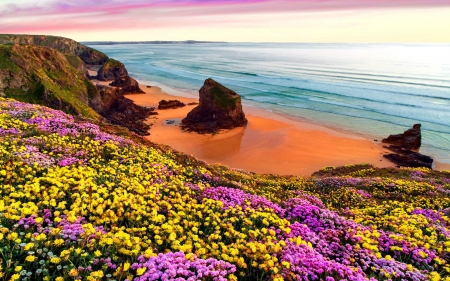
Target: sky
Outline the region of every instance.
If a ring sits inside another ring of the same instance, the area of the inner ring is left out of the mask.
[[[158,40],[196,40],[242,42],[450,42],[450,0],[293,0],[156,0],[57,0],[0,0],[0,33],[35,34],[55,35],[67,37],[80,41],[135,41]]]

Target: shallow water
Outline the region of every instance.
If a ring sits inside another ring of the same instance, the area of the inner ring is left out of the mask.
[[[432,156],[441,162],[450,163],[450,44],[367,44],[227,43],[211,44],[117,45],[95,45],[91,46],[124,63],[131,75],[143,83],[156,83],[176,90],[196,94],[206,78],[210,77],[239,93],[246,104],[257,106],[358,134],[368,135],[379,139],[393,133],[399,133],[416,123],[422,123],[423,143],[421,152]]]

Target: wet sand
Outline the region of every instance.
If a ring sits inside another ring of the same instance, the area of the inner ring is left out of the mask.
[[[363,163],[371,163],[379,167],[388,167],[395,165],[381,156],[385,150],[373,141],[361,137],[343,133],[321,126],[305,122],[294,121],[266,110],[244,106],[244,111],[249,122],[246,128],[238,128],[213,135],[205,135],[189,132],[183,132],[179,126],[181,121],[196,104],[177,109],[158,110],[159,115],[150,117],[148,122],[153,123],[148,139],[154,142],[168,145],[175,149],[194,156],[211,164],[219,163],[231,167],[259,173],[274,173],[284,175],[308,175],[326,166],[338,166]],[[144,85],[140,85],[146,94],[126,95],[137,104],[147,106],[156,106],[161,99],[176,99],[186,103],[199,101],[195,99],[169,95],[156,86],[148,88]],[[167,120],[173,120],[174,124],[168,124]]]

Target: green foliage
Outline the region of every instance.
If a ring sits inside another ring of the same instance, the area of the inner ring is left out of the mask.
[[[9,70],[13,72],[17,72],[19,68],[18,67],[15,63],[10,60],[12,45],[4,45],[0,44],[0,69]]]
[[[217,106],[221,108],[221,109],[228,110],[234,109],[236,108],[236,104],[238,100],[238,97],[233,97],[227,94],[220,86],[216,85],[210,91],[211,94]]]
[[[70,64],[72,66],[76,69],[79,69],[82,65],[83,63],[79,57],[75,55],[65,54],[65,56],[67,60]]]

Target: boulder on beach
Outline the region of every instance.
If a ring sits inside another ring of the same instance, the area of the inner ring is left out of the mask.
[[[186,106],[186,104],[178,100],[161,100],[159,103],[158,108],[159,110],[168,109],[174,109]]]
[[[205,80],[203,87],[199,90],[199,105],[189,112],[186,118],[182,119],[182,129],[189,131],[193,131],[204,134],[207,133],[215,133],[222,129],[231,129],[238,127],[245,126],[248,122],[242,109],[241,98],[237,93],[227,88],[210,78]]]
[[[404,133],[395,135],[390,135],[389,137],[382,140],[383,143],[392,144],[384,147],[388,149],[393,152],[382,155],[387,159],[391,161],[399,166],[406,167],[421,167],[432,168],[433,160],[431,157],[418,153],[418,151],[421,145],[421,124],[415,124],[412,128],[405,131]]]
[[[408,150],[417,150],[420,148],[421,144],[421,124],[415,124],[412,128],[405,131],[404,133],[395,135],[390,135],[389,137],[382,140],[383,143],[387,143],[392,145],[401,147]]]
[[[390,146],[386,147],[394,153],[389,153],[382,156],[384,157],[397,165],[401,167],[425,167],[431,169],[434,161],[431,157],[409,150],[396,146]]]

